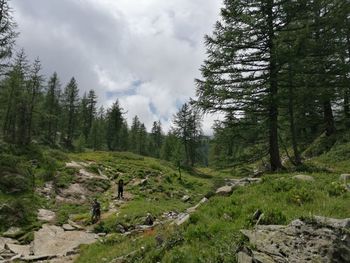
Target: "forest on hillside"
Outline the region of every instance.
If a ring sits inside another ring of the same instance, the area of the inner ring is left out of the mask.
[[[316,140],[320,140],[326,150],[335,142],[338,134],[342,134],[350,127],[350,5],[347,1],[339,0],[276,1],[272,0],[260,1],[225,0],[220,17],[212,34],[206,36],[207,57],[201,68],[202,78],[195,80],[197,97],[184,104],[174,116],[172,128],[165,135],[160,121],[155,121],[150,132],[136,115],[129,128],[125,116],[127,109],[123,109],[117,98],[110,108],[99,106],[95,90],[85,93],[79,92],[79,81],[72,77],[69,83],[61,83],[58,73],[47,76],[42,76],[40,60],[28,61],[24,50],[16,46],[17,28],[9,1],[1,0],[0,5],[0,51],[1,68],[0,91],[0,136],[4,142],[21,147],[36,144],[72,151],[96,150],[127,151],[172,161],[179,166],[212,165],[224,167],[246,162],[262,161],[263,167],[274,171],[282,169],[284,158],[297,167],[301,165],[307,149]],[[221,112],[225,114],[225,120],[215,122],[213,137],[204,136],[201,128],[203,113]]]

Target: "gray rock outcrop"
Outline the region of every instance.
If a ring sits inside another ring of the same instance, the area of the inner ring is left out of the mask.
[[[349,233],[350,219],[341,220],[321,217],[316,217],[308,223],[297,219],[286,226],[276,225],[257,226],[255,230],[244,230],[240,231],[249,239],[249,242],[254,249],[246,247],[241,250],[237,255],[238,263],[267,262],[273,262],[284,263],[291,262],[295,263],[300,262],[331,262],[335,263],[350,262],[350,237]]]

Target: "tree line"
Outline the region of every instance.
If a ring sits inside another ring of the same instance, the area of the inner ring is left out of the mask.
[[[283,168],[281,155],[287,155],[292,163],[297,166],[302,163],[302,152],[317,138],[321,137],[331,145],[336,135],[349,129],[350,125],[349,92],[350,82],[350,2],[341,0],[305,0],[295,1],[273,0],[225,0],[220,17],[211,35],[206,36],[207,57],[201,68],[202,78],[196,80],[198,97],[197,104],[206,112],[224,112],[225,120],[215,124],[215,133],[212,151],[213,158],[228,163],[238,162],[240,158],[254,160],[268,156],[270,169],[274,171]]]
[[[185,103],[179,111],[173,118],[173,126],[167,134],[163,133],[161,121],[155,121],[150,132],[147,131],[145,124],[141,122],[138,116],[134,116],[130,128],[125,117],[126,112],[121,106],[117,98],[110,108],[98,107],[98,99],[95,91],[91,90],[82,94],[79,90],[78,83],[73,76],[66,85],[62,84],[57,73],[53,73],[46,81],[41,72],[42,68],[39,58],[33,62],[29,62],[23,49],[17,52],[13,58],[16,38],[18,34],[16,24],[12,16],[12,11],[7,0],[0,0],[0,59],[1,63],[0,92],[0,135],[2,140],[18,147],[25,147],[33,143],[73,151],[81,151],[85,149],[117,151],[130,151],[142,155],[173,161],[180,167],[185,166],[192,166],[199,162],[207,164],[207,155],[202,145],[208,143],[201,131],[201,114],[190,104]]]

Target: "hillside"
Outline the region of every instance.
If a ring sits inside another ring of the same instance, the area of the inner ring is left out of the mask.
[[[93,152],[74,154],[67,154],[54,150],[31,149],[14,155],[13,149],[6,149],[2,155],[0,224],[3,235],[18,240],[21,249],[33,249],[33,240],[39,254],[27,255],[28,259],[42,259],[54,257],[46,255],[50,249],[49,244],[46,252],[43,243],[39,250],[37,238],[45,240],[47,233],[55,233],[57,240],[64,238],[72,242],[55,243],[54,237],[48,242],[61,247],[67,256],[59,255],[51,262],[236,262],[238,251],[248,244],[240,229],[253,229],[255,225],[286,225],[296,219],[312,221],[314,215],[335,218],[350,218],[350,194],[340,179],[340,174],[346,173],[349,168],[346,156],[347,148],[343,145],[335,146],[330,152],[309,160],[305,165],[309,171],[300,176],[301,172],[288,173],[266,174],[260,179],[244,178],[237,172],[228,170],[220,172],[205,168],[182,172],[180,177],[177,169],[170,163],[129,153]],[[91,202],[96,197],[102,204],[102,220],[96,224],[91,224],[90,215]],[[116,183],[121,177],[126,183],[124,199],[117,199]],[[8,245],[0,255],[6,259],[16,256]],[[265,214],[257,222],[253,215],[257,212]],[[72,248],[85,243],[79,251]],[[11,231],[7,231],[10,227],[20,227]],[[217,194],[217,189],[226,184]],[[69,243],[73,247],[65,247]],[[61,250],[56,247],[56,253]]]

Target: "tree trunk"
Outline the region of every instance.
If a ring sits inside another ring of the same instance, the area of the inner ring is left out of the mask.
[[[350,116],[349,99],[349,89],[346,87],[345,87],[343,103],[344,103],[343,108],[344,112],[345,124],[346,127],[350,127]]]
[[[278,71],[276,62],[275,51],[275,47],[273,41],[275,36],[274,31],[273,4],[273,0],[268,0],[267,6],[268,24],[268,47],[270,55],[269,68],[269,82],[270,86],[269,93],[269,103],[268,107],[269,115],[269,150],[271,170],[274,171],[278,170],[282,168],[280,157],[278,141],[278,111],[277,102],[278,88],[277,75]]]
[[[334,118],[331,104],[330,100],[326,100],[323,104],[324,113],[324,117],[325,131],[327,136],[329,136],[333,135],[336,131],[335,125],[334,122]]]
[[[301,163],[301,159],[300,154],[298,149],[298,145],[297,141],[295,124],[294,111],[294,88],[293,81],[292,70],[291,66],[289,66],[289,70],[288,83],[289,81],[288,95],[289,99],[288,103],[290,122],[290,129],[292,141],[292,145],[294,154],[294,161],[296,166],[299,166]]]

